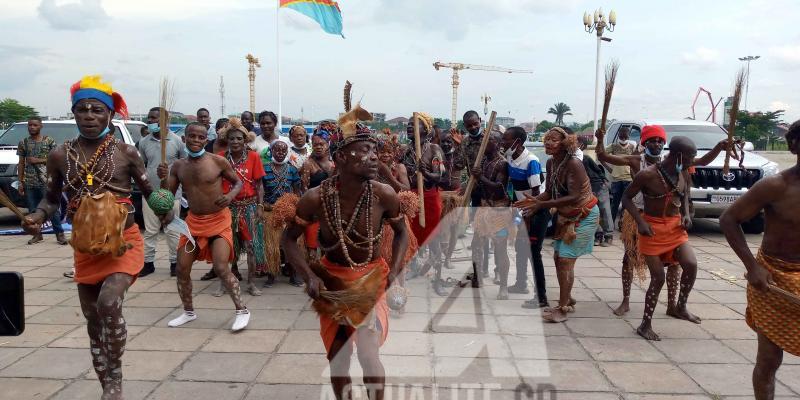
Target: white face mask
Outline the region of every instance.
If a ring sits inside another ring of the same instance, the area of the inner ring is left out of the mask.
[[[515,139],[515,140],[509,148],[504,151],[504,155],[507,159],[511,159],[512,158],[515,151],[515,147],[517,144],[519,140],[517,139]]]
[[[288,154],[282,161],[278,161],[274,158],[271,160],[275,163],[279,165],[280,165],[284,164],[288,162]]]

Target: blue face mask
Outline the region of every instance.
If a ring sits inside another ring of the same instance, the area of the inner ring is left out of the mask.
[[[683,167],[682,163],[678,163],[677,165],[676,163],[676,171],[679,173],[681,173],[683,169]]]
[[[650,149],[651,148],[645,147],[645,154],[651,157],[657,158],[660,157],[661,152],[660,151],[656,154],[653,154]]]
[[[204,148],[197,152],[192,152],[189,148],[185,146],[185,149],[188,155],[193,158],[197,158],[202,156],[206,151],[205,148]]]
[[[150,133],[156,133],[160,132],[160,128],[158,123],[149,123],[148,125],[147,123],[147,128]]]
[[[90,138],[84,135],[80,131],[78,132],[80,136],[86,138],[84,139],[89,139],[96,140],[103,139],[110,131],[110,129],[107,125],[104,130],[95,138]]]

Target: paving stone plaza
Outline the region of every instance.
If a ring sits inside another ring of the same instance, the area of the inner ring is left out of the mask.
[[[482,289],[451,288],[452,296],[444,298],[434,295],[427,280],[419,278],[407,282],[411,293],[405,316],[390,319],[390,336],[380,352],[387,372],[387,399],[512,399],[649,400],[752,399],[751,377],[756,349],[755,335],[743,321],[746,307],[744,270],[714,223],[704,223],[690,236],[701,268],[689,302],[690,310],[704,319],[700,326],[665,316],[665,289],[653,325],[662,342],[646,342],[633,331],[641,319],[645,284],[634,283],[631,311],[624,319],[611,314],[621,298],[620,280],[621,246],[596,247],[593,254],[577,261],[574,295],[579,305],[564,324],[542,324],[539,311],[519,307],[530,295],[511,295],[511,300],[496,301],[497,287],[487,278]],[[253,313],[250,325],[238,335],[228,331],[234,314],[229,297],[212,297],[217,282],[198,281],[208,267],[198,263],[193,271],[195,299],[199,319],[179,328],[168,328],[166,322],[181,312],[174,279],[169,277],[166,260],[160,259],[156,273],[135,282],[125,299],[125,316],[128,323],[128,345],[123,360],[124,386],[127,400],[210,399],[333,399],[316,316],[303,289],[290,286],[284,278],[260,297],[244,296]],[[25,236],[0,237],[0,271],[20,271],[25,277],[27,325],[23,336],[0,338],[0,399],[99,399],[101,391],[92,369],[84,318],[80,311],[75,284],[61,275],[71,267],[71,248],[58,246],[48,235],[46,242],[28,247]],[[776,398],[787,399],[800,396],[800,358],[787,354],[779,372]],[[461,241],[454,257],[461,259],[447,274],[459,280],[469,268],[466,250],[469,237]],[[549,239],[543,250],[551,299],[558,295]],[[360,369],[355,355],[352,362],[354,384],[361,384]],[[757,247],[761,236],[747,236],[753,249]],[[366,398],[362,387],[356,398]]]

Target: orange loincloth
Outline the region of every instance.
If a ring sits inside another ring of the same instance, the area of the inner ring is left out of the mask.
[[[389,267],[385,260],[380,258],[360,269],[356,269],[334,263],[323,257],[320,261],[329,274],[346,282],[353,282],[377,268],[382,275],[381,282],[377,294],[377,301],[372,310],[371,315],[367,315],[360,325],[373,329],[380,329],[381,337],[379,345],[383,344],[388,336],[389,327],[388,322],[389,311],[385,296],[385,284],[389,271]],[[354,334],[357,327],[343,321],[337,321],[320,313],[319,317],[320,325],[320,335],[327,352],[329,353],[339,327],[344,325],[349,340],[357,340]]]
[[[209,245],[209,239],[218,236],[226,241],[229,246],[229,261],[234,261],[232,223],[231,210],[227,207],[213,214],[199,215],[193,214],[190,210],[185,220],[196,243],[196,247],[198,251],[196,260],[204,260],[208,262],[213,262],[213,258],[211,248]],[[187,244],[189,241],[187,237],[181,235],[178,246],[178,250],[186,249]]]
[[[659,256],[663,262],[672,263],[677,262],[674,258],[674,250],[684,243],[688,242],[688,234],[682,226],[682,215],[662,217],[654,217],[646,214],[642,214],[643,218],[651,227],[654,234],[652,237],[638,234],[638,242],[639,252],[644,256]]]
[[[306,246],[307,248],[316,249],[319,247],[318,242],[318,235],[320,227],[319,221],[310,224],[305,227],[305,231],[304,235]]]
[[[117,257],[113,254],[91,255],[74,250],[74,258],[75,268],[74,281],[83,284],[97,284],[113,273],[124,273],[134,277],[134,282],[144,263],[144,241],[138,226],[135,222],[132,226],[124,230],[122,239],[126,242],[132,245],[122,256]]]
[[[430,236],[438,226],[442,215],[442,202],[440,196],[440,192],[439,188],[425,189],[423,192],[425,219],[426,226],[424,228],[419,225],[419,215],[415,216],[412,222],[412,229],[413,233],[416,238],[419,245],[424,245]]]
[[[764,335],[782,349],[796,356],[800,356],[800,307],[774,292],[762,292],[747,285],[747,298],[746,321],[750,328]],[[800,263],[790,263],[759,252],[757,259],[759,263],[770,272],[776,286],[791,293],[800,296]]]

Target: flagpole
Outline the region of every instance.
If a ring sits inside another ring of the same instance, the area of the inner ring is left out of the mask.
[[[279,16],[280,4],[280,0],[276,0],[277,5],[276,14],[276,53],[277,75],[278,104],[278,111],[277,115],[278,119],[277,123],[278,135],[282,135],[282,97],[281,82],[280,41],[280,23]]]

